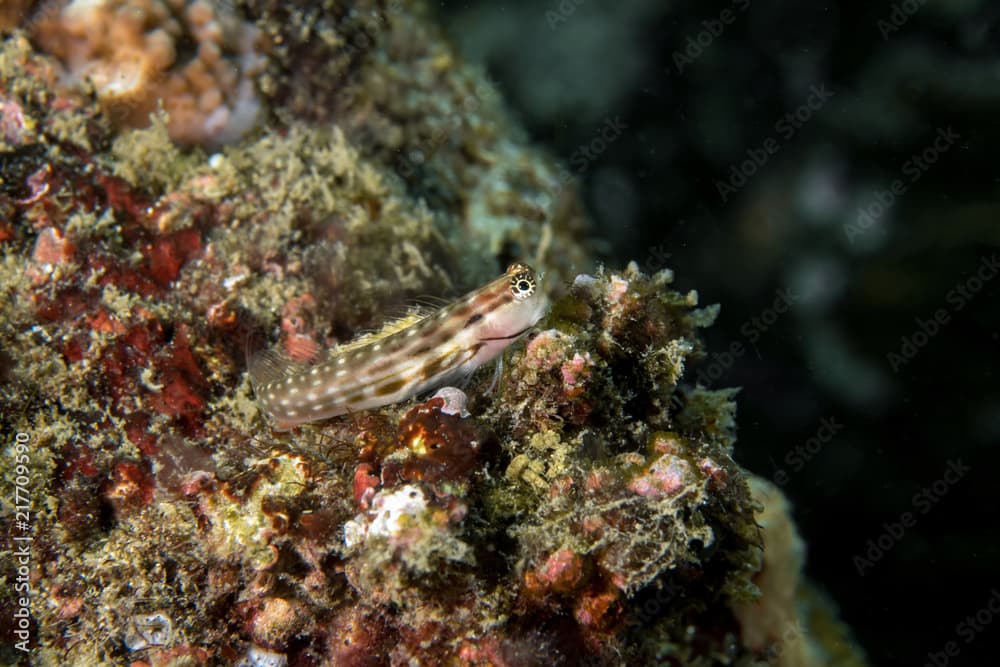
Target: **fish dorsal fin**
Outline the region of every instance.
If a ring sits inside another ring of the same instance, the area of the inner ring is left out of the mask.
[[[259,387],[267,385],[304,371],[322,362],[368,345],[373,344],[387,337],[411,327],[429,314],[426,310],[411,309],[406,315],[388,322],[378,330],[361,335],[348,342],[331,349],[319,359],[308,361],[299,361],[293,358],[279,346],[259,352],[252,357],[249,364],[249,374],[251,383],[255,390]]]
[[[370,329],[362,332],[366,335],[374,334],[380,337],[390,335],[408,327],[424,318],[435,314],[444,308],[453,304],[454,300],[438,297],[427,297],[408,299],[405,304],[388,308],[383,324],[376,329]]]
[[[378,338],[383,338],[407,329],[423,319],[432,312],[428,309],[423,309],[411,308],[406,314],[398,318],[388,321],[383,326],[375,335]]]
[[[412,303],[411,310],[415,310],[422,311],[425,315],[429,312],[438,310],[454,303],[454,299],[444,297],[429,295],[422,295],[411,300]]]
[[[256,353],[252,358],[249,365],[249,375],[252,386],[256,392],[259,387],[268,385],[308,368],[311,365],[296,361],[276,347]]]
[[[367,345],[373,344],[387,337],[409,328],[427,316],[427,311],[410,310],[407,314],[399,318],[387,322],[378,330],[363,334],[348,342],[332,349],[328,354],[327,358],[335,357]]]

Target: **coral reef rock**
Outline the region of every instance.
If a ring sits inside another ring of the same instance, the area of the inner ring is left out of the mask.
[[[760,491],[735,461],[735,390],[708,391],[687,381],[689,367],[705,355],[698,330],[712,323],[717,307],[699,307],[696,292],[675,292],[669,270],[646,276],[635,266],[580,275],[590,255],[577,196],[556,178],[557,166],[526,143],[481,73],[462,64],[415,3],[316,3],[76,0],[0,15],[0,174],[0,422],[4,434],[0,479],[28,481],[17,505],[4,503],[1,516],[17,529],[0,537],[0,572],[20,573],[19,542],[31,538],[22,596],[9,584],[0,597],[0,662],[39,665],[496,665],[775,664],[781,624],[802,621],[794,656],[837,655],[843,665],[855,654],[827,605],[801,614],[801,548],[779,493]],[[383,323],[415,296],[453,297],[522,256],[542,268],[553,309],[494,372],[484,368],[463,387],[276,433],[254,401],[246,373],[248,353],[272,342],[300,361]],[[273,112],[272,124],[244,134],[262,104]],[[7,622],[28,609],[27,628]],[[225,150],[207,156],[199,146],[222,144]],[[12,646],[24,631],[29,654]]]

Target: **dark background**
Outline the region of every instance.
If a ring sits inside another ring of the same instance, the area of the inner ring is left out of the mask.
[[[740,386],[738,459],[753,471],[779,483],[794,503],[794,515],[808,545],[808,574],[833,597],[875,665],[924,665],[952,641],[959,655],[937,656],[939,665],[995,665],[994,641],[1000,620],[984,609],[1000,600],[996,467],[1000,440],[1000,391],[995,370],[1000,354],[999,274],[1000,242],[1000,3],[983,1],[870,3],[860,6],[786,0],[718,2],[485,0],[437,5],[452,38],[467,57],[484,65],[534,139],[566,163],[577,178],[594,222],[595,253],[614,268],[634,258],[645,270],[674,269],[679,289],[698,289],[703,303],[722,303],[721,317],[707,333],[711,355],[695,372],[712,387]],[[987,626],[958,625],[978,612]]]

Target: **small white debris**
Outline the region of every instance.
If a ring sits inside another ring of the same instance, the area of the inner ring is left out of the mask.
[[[573,281],[573,288],[577,294],[594,299],[601,297],[600,280],[595,276],[587,274],[578,274]]]
[[[443,398],[445,405],[439,410],[446,414],[465,417],[469,414],[466,409],[468,398],[464,391],[458,388],[449,386],[441,387],[431,398]]]
[[[283,654],[267,650],[253,644],[248,650],[244,657],[235,663],[234,667],[286,667],[287,663],[287,657]]]
[[[140,614],[132,616],[129,620],[124,639],[125,647],[132,651],[142,650],[151,646],[164,646],[170,642],[172,635],[172,622],[165,612],[155,612],[147,614]]]
[[[364,523],[364,515],[358,515],[355,519],[349,520],[343,525],[344,539],[345,546],[350,549],[363,543],[367,535],[367,529]]]
[[[388,492],[384,491],[376,495],[372,502],[372,508],[376,512],[367,531],[368,535],[391,537],[396,535],[402,531],[404,527],[403,517],[416,518],[425,512],[427,505],[424,495],[420,488],[414,485],[404,485]]]
[[[147,367],[142,370],[140,374],[140,382],[146,389],[154,393],[158,393],[163,390],[164,386],[165,385],[155,382],[156,372],[153,368]]]
[[[248,274],[242,273],[237,273],[237,274],[227,277],[222,281],[223,287],[227,290],[231,290],[249,278]]]

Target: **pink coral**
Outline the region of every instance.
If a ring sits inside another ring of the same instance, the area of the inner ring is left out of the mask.
[[[619,304],[628,293],[629,285],[629,281],[624,279],[617,275],[613,274],[609,280],[607,292],[607,298],[610,303],[615,304]]]
[[[24,144],[30,133],[25,121],[25,116],[21,105],[14,97],[0,96],[0,137],[6,142],[13,145]]]
[[[526,357],[532,365],[541,368],[551,368],[562,362],[565,358],[571,346],[571,338],[565,334],[555,329],[549,329],[539,333],[526,345]]]
[[[315,319],[317,304],[315,299],[312,295],[307,293],[292,299],[282,307],[282,314],[281,327],[286,336],[285,343],[285,352],[293,360],[303,362],[315,360],[319,352],[320,346],[312,330]]]
[[[356,467],[353,484],[353,495],[355,503],[363,509],[367,510],[380,484],[379,476],[375,474],[373,465],[366,463],[361,463]]]
[[[561,374],[567,397],[574,398],[583,393],[584,389],[584,385],[589,379],[591,375],[591,370],[594,364],[589,352],[582,355],[576,352],[572,358],[561,365]]]
[[[692,482],[692,467],[686,460],[668,454],[664,454],[655,460],[644,472],[629,483],[629,489],[641,496],[654,497],[665,497],[674,495]]]
[[[250,634],[257,641],[264,645],[284,647],[292,636],[300,630],[306,621],[304,606],[296,600],[283,597],[270,597],[265,599],[260,607],[252,616],[250,624]]]
[[[576,589],[584,580],[585,575],[583,558],[571,549],[561,549],[551,554],[539,567],[527,572],[525,576],[525,588],[528,593],[541,596],[548,592],[559,593],[569,593]]]
[[[67,238],[61,230],[50,227],[42,231],[37,238],[31,258],[40,265],[51,267],[69,262],[74,256],[76,248],[75,244]]]

